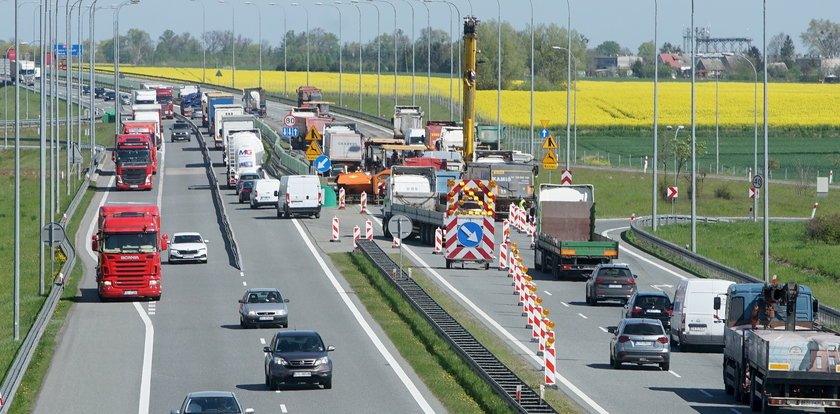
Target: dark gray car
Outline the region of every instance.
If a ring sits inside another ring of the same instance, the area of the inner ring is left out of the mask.
[[[333,365],[328,353],[335,350],[334,346],[325,346],[319,334],[314,331],[282,331],[275,334],[269,346],[264,347],[265,357],[265,384],[271,390],[279,389],[279,383],[301,383],[320,384],[326,389],[332,389],[332,379]]]
[[[283,298],[281,294],[277,289],[271,288],[253,288],[247,290],[243,296],[239,301],[239,313],[240,325],[244,328],[265,325],[277,325],[281,327],[288,327],[288,309],[286,304],[289,300]]]
[[[657,319],[661,321],[666,331],[670,331],[670,321],[673,309],[669,296],[663,292],[637,292],[628,300],[623,312],[623,318],[642,318]]]
[[[670,341],[660,321],[656,319],[634,318],[632,319],[622,319],[617,327],[610,327],[609,331],[614,334],[610,344],[610,363],[614,369],[621,369],[622,363],[649,364],[658,364],[663,371],[668,371],[670,367]]]
[[[637,276],[632,273],[628,265],[624,264],[602,264],[597,266],[589,277],[586,283],[586,303],[591,305],[596,304],[602,300],[618,300],[624,303],[637,291],[636,280]]]
[[[180,410],[171,410],[170,414],[197,414],[202,413],[251,414],[255,412],[252,408],[248,408],[242,411],[241,406],[235,394],[231,392],[215,391],[204,391],[188,393],[181,406]]]

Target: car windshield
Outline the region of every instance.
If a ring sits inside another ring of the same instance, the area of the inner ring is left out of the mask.
[[[664,296],[640,296],[635,299],[634,306],[640,307],[644,309],[665,309],[669,307],[671,303],[669,298]]]
[[[157,96],[157,103],[169,103],[173,102],[173,97],[171,96]]]
[[[173,239],[173,243],[201,243],[203,240],[200,235],[176,235]]]
[[[322,342],[319,337],[308,335],[304,336],[287,336],[279,337],[276,342],[276,352],[324,352],[324,347]]]
[[[235,398],[224,396],[215,396],[213,397],[196,397],[190,399],[185,410],[185,414],[210,413],[242,413],[239,405]]]
[[[173,129],[177,129],[175,130],[182,129],[188,129],[189,127],[189,125],[185,123],[175,123],[173,127]]]
[[[257,291],[249,293],[247,303],[280,303],[283,301],[281,296],[279,292],[275,291]]]
[[[242,189],[251,189],[254,187],[254,183],[256,183],[252,180],[242,181]]]
[[[656,325],[648,323],[635,323],[631,324],[627,324],[624,328],[623,335],[663,335],[664,331],[661,325]]]
[[[598,275],[599,278],[618,279],[628,279],[632,277],[629,269],[623,268],[603,268],[599,270]]]
[[[154,253],[156,250],[156,233],[113,233],[104,235],[102,252],[108,254],[131,253]]]

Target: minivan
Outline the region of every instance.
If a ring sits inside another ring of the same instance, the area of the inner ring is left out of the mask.
[[[250,194],[250,208],[255,209],[265,205],[272,205],[277,204],[280,185],[280,180],[274,179],[259,179],[261,180],[256,180]]]
[[[320,217],[321,206],[320,195],[321,189],[319,177],[314,175],[289,175],[281,177],[278,193],[277,208],[277,216],[281,218],[290,218],[294,215],[310,215],[316,218]]]
[[[730,281],[713,279],[685,279],[680,282],[676,290],[673,302],[673,311],[671,317],[671,328],[670,333],[671,339],[683,348],[694,345],[724,346],[724,316],[714,309],[714,297],[721,297],[721,309],[725,309],[727,289],[735,282]]]

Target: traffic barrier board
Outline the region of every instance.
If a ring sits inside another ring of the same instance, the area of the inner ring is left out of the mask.
[[[572,183],[572,171],[570,170],[562,170],[561,175],[561,185],[571,185]]]
[[[549,134],[545,140],[542,146],[543,149],[549,149],[553,150],[554,149],[558,149],[558,146],[556,141],[553,136]]]
[[[757,192],[755,188],[749,188],[748,196],[750,199],[754,199],[756,198],[756,194]]]
[[[305,140],[312,141],[321,141],[322,137],[320,133],[318,132],[314,126],[312,126],[308,131]]]
[[[678,198],[678,187],[668,187],[667,193],[667,197],[670,198]]]

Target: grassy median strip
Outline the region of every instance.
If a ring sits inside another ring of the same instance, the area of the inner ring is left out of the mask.
[[[434,329],[400,294],[363,255],[356,253],[337,253],[330,256],[367,309],[426,385],[450,412],[465,413],[509,413],[510,409],[506,402],[466,363]],[[433,298],[461,323],[487,348],[518,375],[537,390],[543,374],[533,369],[515,352],[430,281],[420,272],[415,272],[414,277]],[[558,395],[552,395],[546,399],[561,412],[576,412],[571,403]]]

